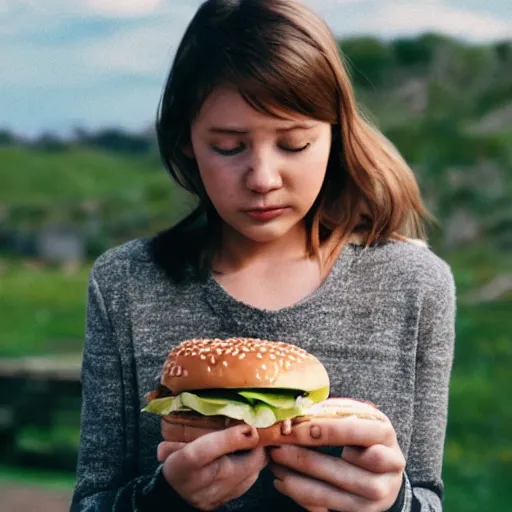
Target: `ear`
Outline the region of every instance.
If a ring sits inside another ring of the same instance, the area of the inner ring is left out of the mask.
[[[195,155],[192,144],[191,142],[187,142],[182,148],[183,153],[189,158],[193,160],[195,159]]]

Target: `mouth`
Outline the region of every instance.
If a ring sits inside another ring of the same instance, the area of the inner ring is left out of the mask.
[[[263,220],[267,220],[272,219],[281,215],[290,208],[282,205],[277,207],[271,207],[257,208],[245,210],[245,213],[249,216],[256,219]]]

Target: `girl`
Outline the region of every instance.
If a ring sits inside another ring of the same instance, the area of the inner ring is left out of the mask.
[[[174,180],[198,198],[198,208],[178,225],[152,238],[136,240],[107,252],[96,261],[90,277],[87,332],[83,361],[83,404],[80,450],[72,511],[115,510],[292,510],[362,512],[442,510],[441,474],[449,382],[454,340],[454,282],[449,268],[421,242],[426,215],[413,174],[390,143],[361,117],[335,41],[325,23],[295,0],[207,0],[199,9],[183,37],[165,87],[157,125],[158,140],[163,160]],[[291,342],[315,354],[329,371],[332,395],[370,400],[390,419],[379,425],[361,420],[315,422],[308,435],[330,448],[320,451],[289,445],[270,450],[256,449],[257,431],[241,426],[206,435],[186,445],[161,442],[158,417],[139,413],[169,350],[185,338],[228,338],[233,336],[254,337]]]

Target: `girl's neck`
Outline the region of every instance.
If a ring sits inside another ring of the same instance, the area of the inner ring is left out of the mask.
[[[308,259],[306,250],[307,242],[307,235],[304,225],[298,225],[281,238],[267,242],[257,242],[247,238],[226,226],[222,226],[220,248],[214,260],[214,271],[221,273],[237,271],[249,266],[270,265]]]

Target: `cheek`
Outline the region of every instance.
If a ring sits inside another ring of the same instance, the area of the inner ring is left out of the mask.
[[[225,161],[221,161],[214,155],[209,154],[207,155],[197,155],[197,163],[199,168],[200,176],[207,193],[212,200],[217,196],[227,193],[229,196],[229,190],[233,189],[237,184],[237,174],[236,169],[232,168]]]
[[[301,161],[300,172],[292,173],[291,178],[294,182],[294,187],[301,196],[315,199],[319,192],[325,179],[328,156],[325,156],[324,152],[315,152],[302,162]]]

